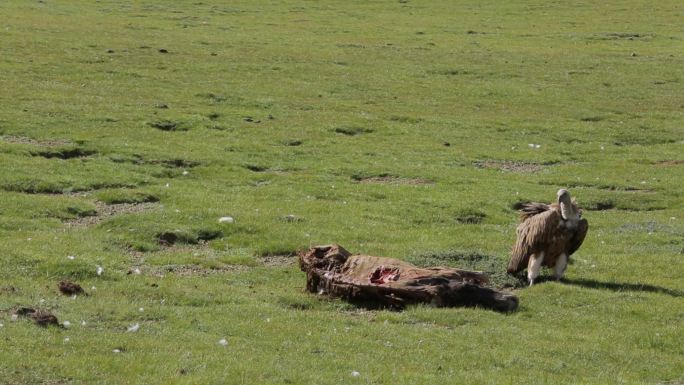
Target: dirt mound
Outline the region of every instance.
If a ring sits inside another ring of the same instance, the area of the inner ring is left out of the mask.
[[[19,307],[12,312],[18,317],[26,317],[32,319],[37,325],[45,327],[52,325],[55,326],[59,326],[58,320],[56,316],[45,310],[31,308],[29,307]]]
[[[58,287],[59,291],[63,294],[71,296],[74,295],[86,294],[85,293],[83,289],[79,284],[66,280],[59,282]]]

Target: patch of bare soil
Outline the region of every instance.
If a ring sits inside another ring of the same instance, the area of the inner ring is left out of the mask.
[[[17,144],[33,145],[36,146],[51,147],[67,145],[73,143],[67,139],[48,139],[40,140],[27,137],[19,136],[15,136],[9,135],[7,136],[1,136],[2,140],[8,143]]]
[[[541,171],[544,167],[543,165],[532,163],[512,161],[486,160],[484,161],[479,161],[473,162],[474,166],[480,168],[493,169],[497,169],[502,171],[524,173],[531,173]]]
[[[4,293],[11,294],[17,293],[19,290],[19,289],[13,286],[9,285],[7,286],[0,287],[0,293]]]
[[[80,227],[94,225],[98,224],[108,218],[113,216],[130,213],[138,213],[156,208],[160,206],[159,204],[154,202],[134,203],[106,204],[102,202],[96,202],[96,215],[81,217],[63,222],[70,227]]]
[[[148,269],[152,275],[162,276],[166,274],[171,274],[182,277],[202,277],[229,272],[233,272],[246,269],[246,266],[236,265],[229,265],[225,264],[217,266],[212,266],[208,267],[195,264],[181,264],[175,265],[168,265],[157,267],[152,267]]]
[[[386,176],[377,176],[355,179],[358,183],[371,184],[379,184],[402,185],[429,185],[435,182],[427,179],[419,178],[406,178],[395,176],[388,175]]]
[[[129,249],[128,253],[132,260],[132,264],[127,273],[129,275],[141,275],[159,277],[163,277],[168,274],[171,274],[182,277],[191,277],[196,276],[205,277],[211,275],[244,270],[250,266],[227,264],[216,262],[212,265],[186,264],[151,265],[146,263],[146,258],[155,256],[157,253],[162,254],[172,253],[175,254],[185,254],[203,258],[208,261],[216,260],[219,252],[209,247],[206,241],[201,241],[197,244],[172,244],[160,251],[154,252],[142,252]]]
[[[610,191],[614,191],[622,193],[652,193],[657,192],[653,189],[630,186],[619,185],[607,183],[608,184],[596,183],[589,183],[575,182],[577,181],[570,182],[546,181],[543,180],[538,182],[541,185],[557,186],[561,185],[566,188],[592,188],[602,190]]]
[[[279,255],[265,256],[261,258],[264,265],[268,267],[282,267],[295,265],[297,261],[295,254],[290,255]]]
[[[676,166],[684,164],[684,160],[663,160],[665,161],[656,162],[655,164],[656,166],[665,167],[669,167]]]

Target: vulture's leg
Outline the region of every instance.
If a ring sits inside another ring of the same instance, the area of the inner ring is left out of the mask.
[[[557,281],[560,281],[563,276],[567,266],[568,262],[568,257],[565,253],[561,253],[556,262],[555,269],[555,276]]]
[[[544,252],[540,252],[539,254],[532,254],[529,259],[528,266],[528,276],[529,286],[532,286],[534,284],[534,280],[538,277],[540,271],[541,265],[544,259]]]

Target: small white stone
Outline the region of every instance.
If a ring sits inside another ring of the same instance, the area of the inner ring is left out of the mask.
[[[69,337],[65,337],[64,340],[65,343],[67,343],[71,340],[70,339]]]
[[[63,321],[62,326],[65,328],[69,328],[71,325],[70,321]]]
[[[76,259],[74,258],[76,257],[72,255],[68,255],[67,258],[67,259],[72,260]]]
[[[219,218],[218,222],[221,223],[234,223],[234,218],[230,216],[227,216]]]
[[[28,239],[27,237],[27,241],[31,241],[33,239],[29,237]]]
[[[604,146],[600,146],[600,149],[603,150],[606,148]]]
[[[144,312],[144,308],[142,307],[141,307],[137,310],[140,312]]]
[[[223,346],[227,346],[228,344],[227,340],[225,338],[220,340],[219,339],[218,344]]]
[[[93,290],[93,291],[98,289],[94,286],[91,286],[91,290]]]
[[[170,187],[170,185],[171,184],[167,183],[165,185],[166,188]]]
[[[351,373],[352,377],[359,377],[360,375],[361,374],[357,371],[352,371]]]
[[[139,325],[137,322],[136,324],[129,326],[127,329],[128,332],[136,332],[138,331],[140,326]]]
[[[184,171],[183,170],[182,175],[187,175],[190,173],[188,171]]]
[[[528,146],[528,147],[533,148],[534,148],[535,145],[533,143],[529,143]]]
[[[536,150],[537,149],[541,147],[541,145],[537,144],[535,146]]]
[[[39,301],[40,304],[42,304],[46,302],[46,300],[41,298]]]
[[[87,325],[86,321],[81,321],[81,326],[86,326]]]
[[[113,349],[112,352],[115,353],[119,353],[122,351],[119,349]]]
[[[12,314],[11,317],[11,321],[17,321],[18,319],[18,315],[16,314]]]
[[[4,327],[4,324],[2,323],[0,323],[0,328]]]
[[[271,319],[270,318],[266,318],[266,322],[269,323],[271,322]]]
[[[103,274],[104,270],[101,266],[97,266],[96,272],[98,276],[101,276]]]

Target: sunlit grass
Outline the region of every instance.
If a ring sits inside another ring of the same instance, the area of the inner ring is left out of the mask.
[[[684,382],[682,320],[684,229],[682,58],[681,6],[675,2],[626,1],[586,4],[519,1],[466,3],[410,1],[384,2],[155,2],[3,2],[0,6],[0,332],[0,382],[11,384],[141,384],[145,383],[326,384],[355,383],[589,384],[602,383],[651,384]],[[571,189],[590,224],[589,235],[569,266],[566,283],[545,282],[529,289],[516,289],[521,309],[509,315],[476,309],[437,309],[420,305],[401,312],[369,310],[304,292],[305,278],[291,255],[314,244],[339,243],[352,252],[398,257],[427,267],[440,264],[488,271],[495,286],[516,287],[516,280],[503,274],[515,233],[517,202],[552,200],[560,186]],[[12,310],[23,305],[48,310],[71,327],[44,329],[23,318],[12,320]],[[59,295],[56,284],[63,279],[78,281],[89,295],[72,298]]]

